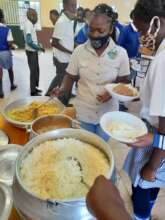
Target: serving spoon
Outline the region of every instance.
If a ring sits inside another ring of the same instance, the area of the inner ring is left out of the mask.
[[[72,160],[76,161],[76,162],[80,169],[81,175],[81,183],[83,183],[86,187],[86,188],[90,189],[90,186],[84,181],[82,171],[83,173],[83,169],[82,166],[80,162],[77,158],[73,157],[68,157],[67,160],[71,161]]]

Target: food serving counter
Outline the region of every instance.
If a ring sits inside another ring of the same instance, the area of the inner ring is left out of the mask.
[[[24,129],[18,128],[7,122],[1,114],[0,117],[0,130],[2,130],[8,135],[10,142],[11,143],[13,144],[24,145],[28,142],[29,138],[29,134]],[[64,110],[63,114],[65,114],[73,118],[75,118],[76,115],[75,110],[73,107],[69,107]],[[13,207],[13,209],[10,216],[9,220],[21,220],[17,213],[15,209]]]

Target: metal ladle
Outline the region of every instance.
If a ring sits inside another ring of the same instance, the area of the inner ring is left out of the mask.
[[[68,157],[67,160],[71,161],[72,160],[76,161],[76,162],[80,169],[81,175],[83,170],[83,169],[81,164],[77,158],[73,157]],[[83,176],[82,174],[81,176],[81,183],[83,183],[86,187],[86,188],[90,189],[90,186],[84,181]]]
[[[54,97],[50,97],[49,99],[43,102],[38,106],[32,110],[32,114],[34,120],[35,119],[38,117],[38,112],[39,108],[40,108],[51,101]]]

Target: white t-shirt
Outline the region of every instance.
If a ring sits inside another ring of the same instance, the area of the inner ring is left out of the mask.
[[[36,33],[36,29],[35,25],[33,25],[28,19],[25,21],[24,28],[24,33],[25,45],[25,49],[29,51],[35,51],[35,49],[31,48],[26,42],[26,36],[27,34],[31,34],[32,40],[34,43],[34,44],[38,45],[37,35]]]
[[[7,37],[7,41],[10,42],[14,41],[13,40],[13,38],[12,34],[11,29],[9,29]],[[8,26],[2,23],[0,23],[0,26],[6,27]]]
[[[126,50],[116,45],[111,38],[109,45],[101,56],[98,56],[94,49],[91,46],[90,41],[84,44],[77,47],[73,53],[70,63],[66,71],[72,75],[79,75],[80,79],[78,82],[78,88],[77,95],[74,101],[75,109],[76,107],[77,115],[78,119],[88,123],[98,124],[101,116],[107,111],[111,111],[118,110],[118,102],[113,99],[105,103],[101,103],[96,99],[97,95],[103,92],[106,84],[110,83],[115,81],[118,76],[125,76],[130,74],[129,61]]]
[[[150,66],[145,80],[143,89],[142,94],[142,104],[141,117],[147,119],[152,125],[157,127],[158,125],[158,117],[165,117],[165,92],[164,94],[165,88],[165,66],[164,62],[165,56],[165,40],[163,40]]]
[[[52,37],[55,38],[59,39],[59,43],[64,47],[69,50],[72,51],[74,50],[74,34],[73,25],[74,21],[70,20],[63,12],[62,14],[58,20],[57,21],[55,25],[53,35]],[[62,63],[68,63],[70,60],[71,54],[64,52],[61,51],[55,48],[54,49],[53,53],[56,58]]]

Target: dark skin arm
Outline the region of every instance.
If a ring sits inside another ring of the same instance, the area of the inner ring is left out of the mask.
[[[143,179],[150,181],[155,181],[155,174],[158,168],[160,167],[161,163],[165,158],[165,150],[163,150],[155,148],[152,153],[150,159],[146,165],[145,165],[141,171],[141,175]],[[163,135],[165,135],[165,117],[159,117],[159,133]]]
[[[123,83],[127,84],[130,83],[129,76],[128,74],[127,76],[117,77],[116,81],[114,82],[117,83]]]
[[[122,199],[117,189],[110,180],[108,180],[104,177],[103,176],[99,176],[95,181],[94,185],[91,188],[87,196],[86,200],[88,209],[91,213],[93,215],[99,220],[131,220],[131,218],[127,212]]]
[[[109,92],[105,91],[103,93],[98,95],[97,97],[98,101],[102,102],[103,103],[104,103],[110,100],[111,98],[111,94],[110,96]],[[121,77],[117,77],[116,81],[113,83],[129,83],[130,81],[129,80],[129,76],[125,76]]]
[[[62,84],[60,88],[54,88],[52,92],[52,95],[54,95],[59,98],[64,105],[67,105],[70,98],[71,93],[73,85],[77,78],[77,76],[69,75],[71,74],[67,73],[66,74],[63,80]]]
[[[61,51],[67,53],[72,54],[73,51],[71,51],[64,47],[59,43],[59,39],[55,38],[52,38],[52,42],[51,45]]]

